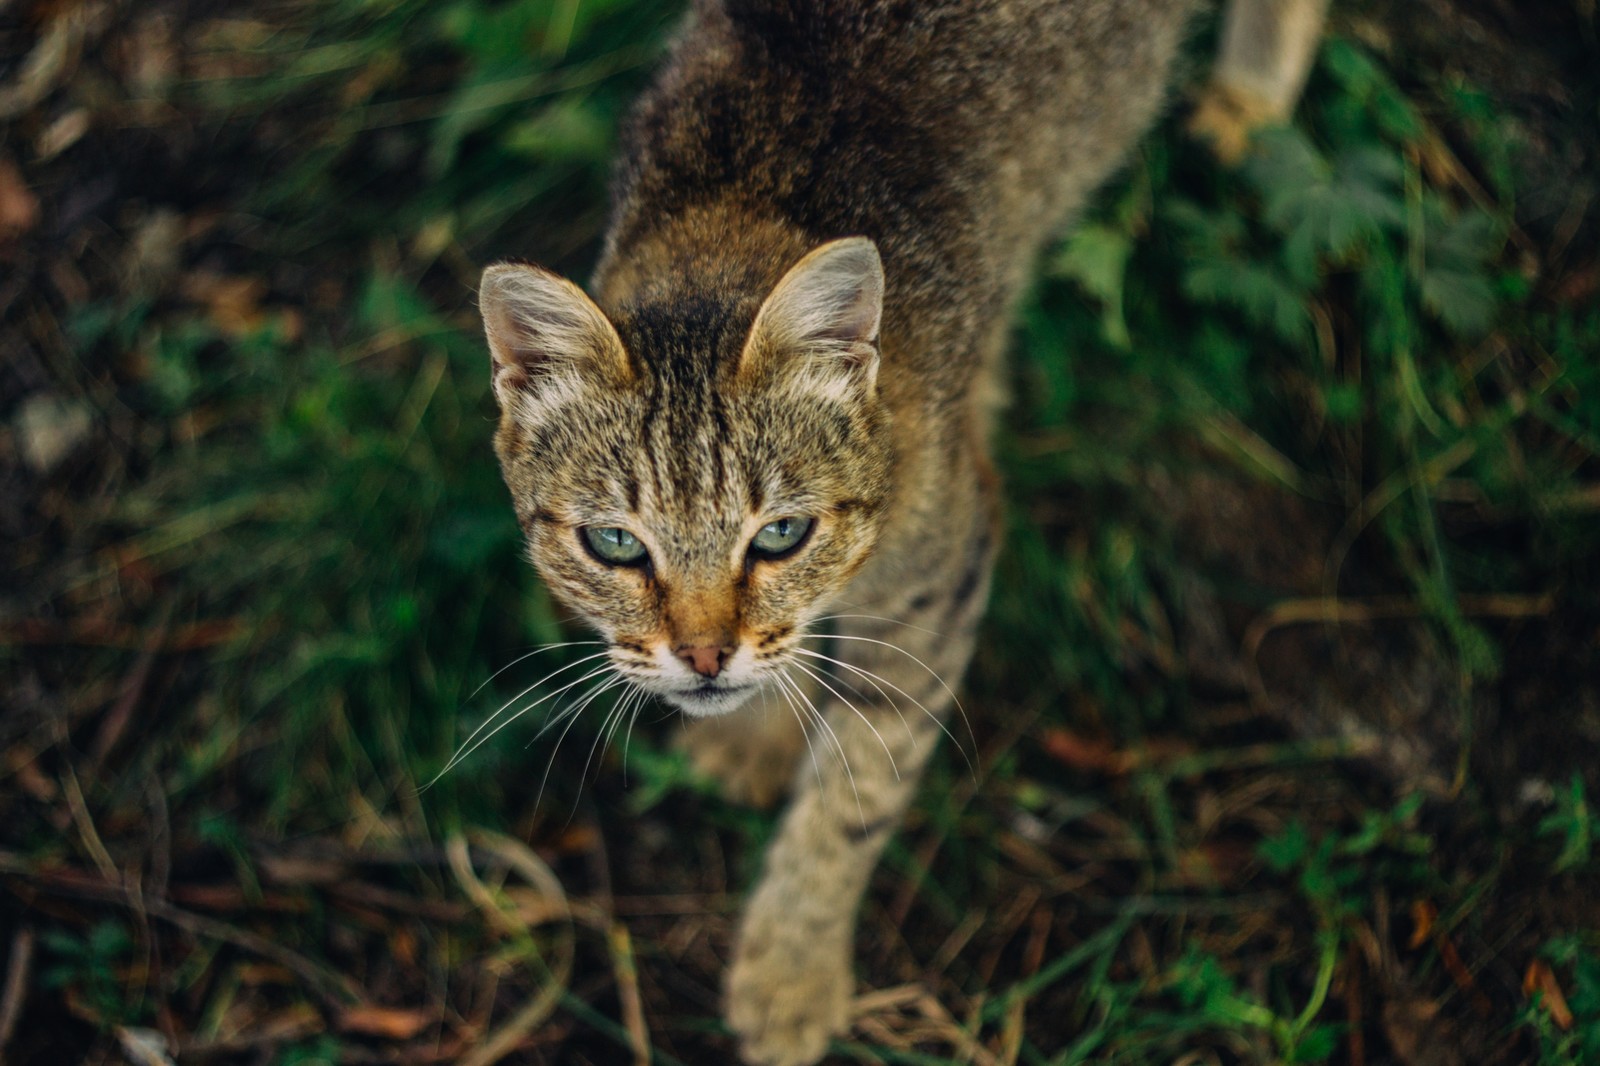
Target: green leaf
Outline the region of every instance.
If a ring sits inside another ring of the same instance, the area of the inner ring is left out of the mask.
[[[1201,262],[1187,272],[1183,280],[1184,291],[1192,298],[1202,302],[1233,307],[1242,313],[1252,324],[1269,329],[1283,340],[1301,348],[1309,348],[1312,336],[1307,294],[1280,271],[1259,263],[1235,260]]]
[[[1245,168],[1245,176],[1262,196],[1265,222],[1285,237],[1285,262],[1298,279],[1314,281],[1321,260],[1347,261],[1365,244],[1379,240],[1386,231],[1399,228],[1404,223],[1403,164],[1392,152],[1370,145],[1342,152],[1330,164],[1300,131],[1286,128],[1264,132],[1258,140],[1258,149]]]
[[[1090,224],[1081,227],[1067,240],[1051,264],[1051,271],[1055,276],[1072,279],[1102,306],[1102,330],[1107,340],[1118,348],[1129,349],[1131,343],[1123,312],[1123,290],[1127,263],[1133,248],[1133,240],[1129,234],[1106,226]]]
[[[532,118],[511,126],[502,138],[502,144],[509,153],[532,160],[566,164],[579,160],[600,163],[609,158],[611,151],[611,121],[588,101],[572,101],[549,107]]]
[[[1575,773],[1566,792],[1557,794],[1555,810],[1542,819],[1537,830],[1540,836],[1558,835],[1563,837],[1562,848],[1555,861],[1554,868],[1558,873],[1584,866],[1589,861],[1592,849],[1593,823],[1592,811],[1588,803],[1582,775]]]
[[[1295,1041],[1290,1061],[1297,1063],[1322,1062],[1329,1058],[1337,1048],[1339,1039],[1346,1027],[1338,1024],[1315,1025]]]
[[[1310,843],[1304,824],[1297,819],[1290,821],[1278,835],[1263,841],[1257,848],[1257,854],[1275,872],[1284,873],[1298,865],[1304,860],[1310,850]]]
[[[543,4],[487,4],[475,2],[462,2],[443,8],[436,17],[436,24],[441,34],[467,55],[476,67],[525,67],[537,33],[549,19]]]
[[[1352,423],[1360,419],[1363,409],[1363,396],[1359,385],[1347,382],[1339,382],[1325,388],[1323,392],[1324,403],[1330,418],[1343,423]]]
[[[375,271],[369,275],[356,306],[356,312],[359,324],[373,334],[392,332],[410,338],[436,333],[448,332],[451,328],[409,281],[396,275],[380,271]]]
[[[488,127],[504,116],[513,105],[520,104],[536,93],[546,80],[542,73],[515,73],[521,68],[494,68],[477,72],[453,90],[441,116],[432,128],[426,162],[429,175],[436,177],[446,174],[456,162],[462,142],[470,135]]]
[[[1418,280],[1423,304],[1451,333],[1470,338],[1483,334],[1492,325],[1499,307],[1492,263],[1504,246],[1505,236],[1502,223],[1482,211],[1470,210],[1452,218],[1441,203],[1429,202],[1425,217],[1426,230],[1422,274]]]
[[[1464,337],[1480,336],[1487,331],[1494,321],[1498,306],[1493,286],[1487,277],[1453,269],[1426,269],[1421,281],[1421,294],[1424,305],[1454,334]]]
[[[1387,80],[1370,56],[1350,41],[1332,37],[1324,46],[1321,58],[1323,66],[1352,96],[1365,97]]]

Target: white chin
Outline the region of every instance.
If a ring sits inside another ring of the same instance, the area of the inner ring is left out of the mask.
[[[712,717],[730,713],[745,705],[760,687],[752,684],[729,690],[700,690],[688,693],[677,692],[662,694],[661,698],[689,717]]]

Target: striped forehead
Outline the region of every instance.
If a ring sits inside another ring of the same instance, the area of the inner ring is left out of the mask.
[[[695,297],[635,309],[618,324],[619,333],[640,376],[643,394],[639,449],[634,466],[640,510],[670,530],[671,538],[691,551],[720,550],[722,542],[739,531],[757,501],[751,500],[751,479],[739,446],[738,421],[730,409],[726,374],[739,353],[749,324],[730,305]]]

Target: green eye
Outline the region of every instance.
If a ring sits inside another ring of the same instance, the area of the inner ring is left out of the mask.
[[[777,557],[795,549],[805,538],[812,525],[812,519],[803,517],[785,517],[764,525],[752,539],[751,548],[757,554],[769,557]]]
[[[603,561],[615,565],[630,565],[643,561],[647,555],[646,549],[637,537],[628,531],[614,527],[584,527],[581,531],[583,538],[592,552]]]

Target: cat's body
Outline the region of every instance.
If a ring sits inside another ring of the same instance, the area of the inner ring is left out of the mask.
[[[728,1015],[747,1061],[792,1066],[813,1062],[847,1021],[855,912],[873,865],[909,801],[970,656],[996,545],[996,487],[987,447],[1009,314],[1041,246],[1119,162],[1159,108],[1192,0],[704,0],[625,133],[611,226],[590,301],[576,288],[532,267],[501,265],[486,272],[482,300],[504,416],[495,444],[535,561],[551,586],[608,638],[611,667],[693,716],[688,741],[695,762],[738,794],[765,801],[792,784],[796,794],[743,919],[728,984]],[[813,755],[796,767],[810,700]]]

